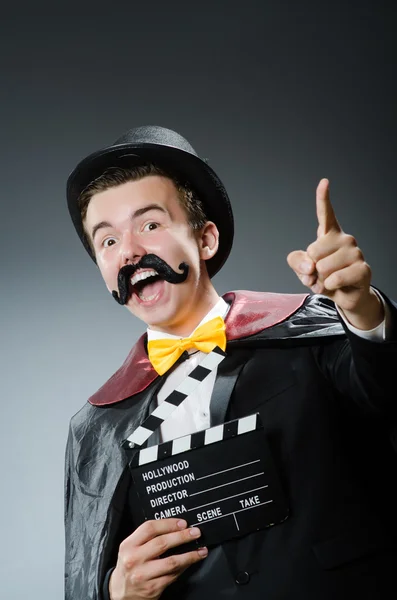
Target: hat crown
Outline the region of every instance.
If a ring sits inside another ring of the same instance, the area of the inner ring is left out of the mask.
[[[194,149],[184,137],[172,130],[159,126],[141,126],[139,127],[130,129],[115,141],[113,145],[130,144],[153,144],[176,148],[193,155],[198,156]]]

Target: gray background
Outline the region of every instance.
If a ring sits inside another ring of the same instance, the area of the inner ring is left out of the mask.
[[[118,367],[144,326],[113,301],[75,234],[65,206],[65,180],[80,158],[112,142],[130,127],[157,123],[181,132],[218,173],[228,189],[236,214],[236,239],[230,259],[214,282],[220,294],[235,288],[299,293],[304,290],[284,260],[290,250],[307,247],[316,233],[315,188],[320,177],[329,177],[334,208],[344,229],[356,236],[373,270],[373,283],[396,299],[395,257],[396,101],[396,14],[390,2],[286,2],[245,0],[241,2],[137,2],[48,6],[16,3],[3,9],[0,28],[1,93],[1,323],[1,424],[0,597],[9,599],[54,600],[63,597],[63,457],[69,419]]]

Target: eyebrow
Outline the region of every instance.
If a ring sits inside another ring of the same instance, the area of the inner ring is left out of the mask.
[[[155,203],[152,203],[144,207],[138,209],[132,213],[130,219],[133,220],[151,210],[158,210],[164,213],[168,212],[161,206]],[[109,227],[112,227],[112,224],[108,221],[101,221],[93,226],[91,236],[93,241],[98,230]]]

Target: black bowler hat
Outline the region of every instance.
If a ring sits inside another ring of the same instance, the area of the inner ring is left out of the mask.
[[[221,181],[209,165],[199,157],[187,140],[174,131],[158,126],[143,126],[130,130],[111,145],[89,155],[79,163],[70,175],[67,182],[67,196],[69,212],[77,232],[88,253],[95,262],[95,258],[85,236],[80,211],[78,205],[78,198],[85,188],[109,167],[126,167],[151,162],[167,173],[176,177],[181,184],[187,183],[196,193],[203,204],[207,218],[216,224],[219,231],[219,247],[216,255],[207,261],[207,267],[210,277],[214,276],[224,264],[231,250],[234,232],[233,214],[228,195]]]

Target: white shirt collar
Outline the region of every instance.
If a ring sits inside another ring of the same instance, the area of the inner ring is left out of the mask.
[[[221,296],[218,301],[210,311],[206,315],[201,321],[190,335],[192,335],[197,328],[205,323],[210,320],[218,316],[225,317],[230,307]],[[179,339],[182,337],[176,335],[153,330],[149,328],[147,328],[148,341],[152,340],[161,339]]]

